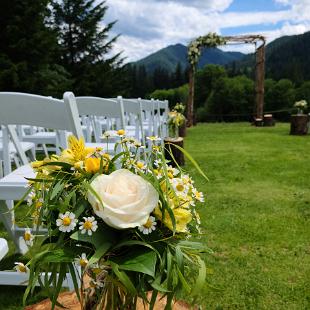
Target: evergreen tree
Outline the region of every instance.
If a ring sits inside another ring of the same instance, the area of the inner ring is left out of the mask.
[[[54,56],[57,50],[57,39],[55,34],[51,29],[47,27],[46,22],[49,13],[47,9],[48,0],[32,0],[31,3],[26,0],[0,0],[0,89],[8,91],[17,91],[35,93],[57,96],[69,85],[68,75],[62,67],[58,65],[54,65]]]
[[[172,81],[173,87],[178,87],[184,84],[184,80],[182,72],[182,67],[180,62],[179,61],[176,67],[175,71],[172,76]]]
[[[123,73],[120,67],[122,61],[119,54],[109,58],[107,55],[111,50],[117,38],[108,39],[109,33],[115,22],[104,25],[103,20],[108,8],[103,1],[98,3],[96,0],[63,0],[62,2],[54,1],[54,20],[55,28],[58,34],[59,40],[61,47],[61,62],[65,68],[69,71],[74,79],[73,90],[78,95],[89,95],[112,96],[119,93],[120,86],[114,83],[120,84]]]

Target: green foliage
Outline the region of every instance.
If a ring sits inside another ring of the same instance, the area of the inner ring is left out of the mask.
[[[122,66],[122,60],[118,55],[107,57],[117,37],[109,38],[109,31],[113,28],[114,22],[106,24],[102,29],[101,25],[108,7],[102,2],[97,2],[90,0],[79,0],[75,1],[69,0],[56,1],[48,0],[36,0],[32,1],[18,0],[11,1],[3,0],[0,4],[0,26],[1,30],[0,37],[0,91],[17,91],[48,95],[55,97],[62,97],[63,92],[70,89],[77,95],[115,96],[121,94],[126,94],[125,70]]]
[[[308,56],[310,53],[310,32],[305,32],[304,34],[289,36],[283,36],[273,41],[266,46],[266,77],[276,80],[285,79],[289,79],[293,81],[293,83],[300,84],[304,81],[310,80],[310,73],[309,69],[310,65],[310,60]],[[239,61],[237,63],[229,65],[230,69],[238,74],[242,73],[250,77],[254,77],[255,63],[255,57],[253,54],[249,54]]]
[[[149,95],[150,99],[151,98],[162,100],[168,100],[170,108],[171,108],[175,105],[180,102],[185,104],[187,103],[188,95],[188,83],[184,85],[174,89],[170,89],[164,90],[166,89],[160,89],[156,90]]]
[[[109,38],[109,32],[112,28],[115,22],[108,23],[103,27],[101,27],[104,17],[108,8],[103,1],[97,2],[94,0],[63,0],[62,2],[54,1],[53,6],[53,12],[54,20],[53,27],[56,31],[61,48],[60,55],[61,63],[72,76],[74,78],[73,85],[74,92],[78,95],[114,96],[120,93],[120,88],[122,81],[123,72],[119,67],[122,61],[118,54],[107,59],[106,54],[110,52],[117,37]]]
[[[195,78],[195,107],[204,106],[208,98],[212,93],[214,89],[221,87],[222,81],[227,75],[224,67],[217,65],[207,65],[202,69],[197,71]]]
[[[46,20],[50,14],[47,8],[48,0],[33,0],[29,6],[29,1],[21,0],[12,1],[4,0],[0,2],[0,42],[1,46],[0,51],[0,90],[29,92],[50,95],[55,95],[66,86],[70,85],[70,80],[66,71],[61,67],[53,64],[58,47],[57,42],[57,37],[53,30],[46,26]]]

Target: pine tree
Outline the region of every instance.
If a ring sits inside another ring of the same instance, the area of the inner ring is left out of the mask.
[[[49,13],[47,7],[49,0],[32,0],[31,3],[26,0],[0,0],[0,89],[8,91],[18,91],[43,94],[48,95],[59,95],[62,90],[61,88],[69,85],[68,75],[62,67],[54,64],[54,56],[57,49],[57,38],[52,29],[48,28],[46,22]]]
[[[61,2],[55,1],[53,5],[54,11],[54,18],[55,28],[58,34],[59,40],[61,47],[61,62],[65,68],[69,71],[74,79],[73,89],[76,94],[83,95],[102,95],[111,96],[120,87],[114,87],[113,92],[105,87],[113,87],[114,82],[120,82],[121,73],[120,66],[122,61],[119,54],[109,58],[107,56],[117,38],[108,39],[109,33],[115,22],[112,22],[104,25],[103,20],[108,8],[103,1],[98,3],[94,0],[64,0]]]
[[[176,67],[175,72],[174,71],[172,79],[173,83],[173,87],[175,87],[175,88],[180,86],[184,84],[184,80],[182,72],[182,67],[180,62],[179,61]]]

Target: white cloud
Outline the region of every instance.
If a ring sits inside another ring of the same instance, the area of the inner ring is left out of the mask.
[[[109,8],[107,15],[110,20],[118,20],[114,34],[118,33],[122,34],[115,46],[115,51],[124,51],[123,55],[128,57],[128,61],[137,60],[168,45],[178,43],[186,44],[192,39],[200,35],[203,35],[211,31],[219,33],[226,28],[239,27],[245,27],[251,25],[275,25],[281,22],[282,24],[277,30],[268,31],[262,32],[268,37],[268,41],[277,37],[288,34],[296,34],[309,30],[310,12],[310,0],[273,0],[279,4],[279,11],[251,12],[230,12],[225,11],[234,0],[172,0],[168,1],[162,0],[107,0],[107,4]],[[244,51],[250,51],[250,47],[240,47]]]

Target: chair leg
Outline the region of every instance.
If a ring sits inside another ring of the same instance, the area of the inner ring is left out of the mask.
[[[13,207],[13,201],[5,201],[1,200],[0,203],[0,219],[3,223],[8,234],[10,239],[14,242],[16,248],[16,252],[23,254],[25,254],[28,250],[28,248],[24,241],[22,237],[17,235],[15,232],[16,224],[14,224],[15,218],[14,219],[14,214],[12,211]]]
[[[42,144],[42,146],[45,156],[48,157],[48,152],[47,148],[45,144]]]

